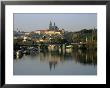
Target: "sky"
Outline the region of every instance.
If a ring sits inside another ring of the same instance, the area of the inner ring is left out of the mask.
[[[49,27],[50,20],[51,21],[53,25],[55,21],[56,26],[60,28],[61,29],[63,28],[64,30],[69,31],[78,31],[82,29],[86,29],[97,28],[97,14],[95,13],[14,13],[14,30],[18,30],[17,29],[22,31],[29,32],[37,30],[48,29]]]

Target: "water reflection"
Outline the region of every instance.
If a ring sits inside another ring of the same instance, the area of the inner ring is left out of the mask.
[[[75,57],[75,60],[80,63],[83,64],[87,65],[86,64],[92,65],[96,65],[97,63],[97,52],[96,51],[92,51],[82,50],[77,50],[79,51],[74,51],[73,53],[73,57]]]
[[[63,63],[65,61],[71,60],[72,61],[76,61],[74,62],[79,63],[85,65],[94,65],[94,67],[97,63],[97,58],[96,51],[86,51],[78,50],[72,51],[68,49],[65,53],[52,52],[48,52],[42,53],[40,55],[40,59],[41,61],[45,60],[43,61],[48,61],[49,63],[50,71],[52,68],[52,66],[55,70],[56,65],[62,62]]]
[[[71,49],[66,49],[66,50],[62,52],[60,51],[50,51],[36,52],[34,51],[28,55],[26,56],[31,56],[30,60],[31,59],[39,59],[41,63],[42,62],[47,62],[49,66],[50,72],[53,68],[55,70],[58,64],[65,63],[63,62],[69,61],[79,63],[83,65],[92,65],[96,66],[97,64],[97,55],[96,51],[86,50],[79,50],[81,49],[77,50],[73,50],[70,48]],[[21,54],[20,59],[23,59],[23,56],[27,54],[23,54],[22,56]],[[19,56],[17,56],[17,58],[14,59],[18,59],[19,57]]]

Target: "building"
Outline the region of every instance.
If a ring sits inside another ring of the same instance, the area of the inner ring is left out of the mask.
[[[55,35],[60,35],[64,34],[64,29],[60,29],[55,25],[55,21],[53,26],[51,21],[50,20],[49,29],[43,29],[34,31],[34,33],[41,35],[43,34],[44,35],[50,35],[48,36]]]
[[[53,26],[51,21],[50,20],[49,29],[50,30],[59,30],[59,28],[55,25],[55,21]]]
[[[24,40],[22,41],[25,42],[29,40],[33,41],[33,40],[37,42],[48,42],[51,40],[49,39],[59,38],[63,39],[64,37],[63,33],[64,35],[64,29],[60,29],[55,25],[55,21],[53,26],[51,21],[50,20],[49,26],[50,27],[46,29],[42,29],[38,30],[40,29],[30,32],[22,32],[18,30],[16,31],[14,31],[14,39],[17,39],[18,37]]]

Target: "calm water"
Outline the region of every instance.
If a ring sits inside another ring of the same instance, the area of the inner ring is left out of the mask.
[[[68,49],[64,52],[42,52],[34,54],[29,55],[25,55],[25,54],[20,58],[18,58],[14,59],[13,70],[14,68],[14,75],[97,75],[97,52],[95,51],[83,51],[79,50],[75,51],[72,51]]]

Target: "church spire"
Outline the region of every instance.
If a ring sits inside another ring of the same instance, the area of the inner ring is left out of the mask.
[[[54,21],[54,25],[55,27],[55,23]]]
[[[52,22],[50,20],[49,28],[51,31],[52,27]]]
[[[52,22],[50,20],[50,24],[52,27]]]
[[[56,25],[55,27],[55,21],[54,24],[54,31],[55,29]]]

